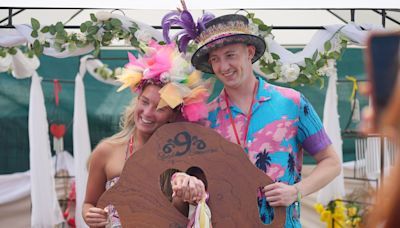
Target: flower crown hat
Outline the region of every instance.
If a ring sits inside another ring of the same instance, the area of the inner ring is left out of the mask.
[[[201,119],[206,118],[208,113],[206,104],[209,94],[204,82],[201,77],[201,73],[197,71],[191,66],[190,62],[186,60],[184,55],[180,53],[175,43],[161,45],[152,40],[143,48],[145,53],[142,57],[136,58],[133,54],[128,52],[129,61],[122,70],[121,74],[117,76],[117,80],[121,82],[122,86],[117,90],[120,91],[128,87],[138,94],[146,84],[155,84],[161,87],[159,91],[161,99],[156,109],[168,106],[174,109],[180,106],[183,117],[190,121],[197,121]]]
[[[245,16],[237,14],[228,14],[213,19],[205,24],[205,30],[196,38],[196,42],[199,44],[199,48],[195,52],[192,57],[191,61],[194,67],[199,70],[208,73],[213,73],[212,67],[208,61],[208,55],[212,50],[231,44],[241,43],[255,46],[256,52],[252,60],[252,63],[256,62],[264,53],[266,49],[266,44],[263,38],[258,35],[260,34],[253,34],[248,20]]]

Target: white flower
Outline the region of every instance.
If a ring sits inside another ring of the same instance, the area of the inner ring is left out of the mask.
[[[284,64],[283,66],[282,64],[281,70],[283,79],[285,79],[285,81],[290,82],[294,81],[298,78],[300,71],[300,69],[298,65],[296,64]]]
[[[278,77],[279,76],[275,73],[270,73],[272,74],[267,74],[266,73],[265,78],[269,80],[273,79],[277,79]]]
[[[170,82],[170,76],[168,72],[164,72],[160,74],[160,81],[164,83],[165,84],[169,82]]]
[[[10,54],[6,53],[5,57],[0,57],[0,72],[4,72],[9,70],[8,69],[11,67],[12,59],[12,58]]]
[[[115,76],[116,75],[121,75],[123,73],[123,69],[125,68],[122,67],[118,67],[114,69]]]
[[[182,58],[180,54],[177,54],[174,59],[172,63],[172,68],[169,70],[170,80],[174,82],[180,82],[186,78],[187,76],[191,71],[191,65],[183,58]]]
[[[85,43],[86,41],[86,36],[81,33],[76,33],[76,35],[77,39]]]
[[[147,30],[142,29],[138,29],[134,34],[135,37],[140,41],[145,42],[143,43],[148,43],[152,38],[152,37],[149,31]]]
[[[100,11],[95,14],[97,15],[95,15],[99,22],[100,21],[106,21],[110,19],[112,15],[110,12],[104,11]]]
[[[263,56],[266,63],[272,63],[274,60],[271,54],[269,54],[271,53],[267,51],[263,54],[265,55]]]
[[[332,51],[340,52],[341,48],[341,42],[340,38],[336,36],[337,37],[335,37],[333,42],[331,42],[332,44],[331,52]]]
[[[329,76],[335,75],[337,72],[336,65],[336,61],[333,59],[328,59],[326,64],[321,68],[317,70],[317,73],[322,76],[324,75]]]
[[[46,40],[46,34],[39,31],[38,34],[38,38],[36,38],[40,41],[39,42],[43,44]]]
[[[253,23],[249,23],[249,29],[251,34],[259,34],[259,32],[258,25],[257,25]]]

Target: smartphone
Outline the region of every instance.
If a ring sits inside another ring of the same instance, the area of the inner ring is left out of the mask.
[[[372,106],[375,113],[375,117],[372,128],[377,129],[383,127],[382,125],[396,122],[400,122],[400,87],[399,82],[400,40],[400,31],[384,31],[380,32],[374,32],[370,33],[367,39],[366,56],[366,64],[368,77],[371,83]]]

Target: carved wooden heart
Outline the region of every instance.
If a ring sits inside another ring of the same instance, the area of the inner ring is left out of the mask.
[[[257,202],[257,189],[261,186],[271,184],[272,180],[250,162],[242,148],[235,144],[227,141],[213,130],[196,124],[180,122],[164,125],[157,130],[142,149],[138,151],[127,160],[118,182],[101,196],[97,206],[103,208],[109,204],[113,204],[118,211],[123,227],[164,227],[185,228],[189,220],[177,211],[162,193],[159,182],[159,177],[161,173],[170,168],[176,168],[180,170],[186,170],[190,167],[200,167],[204,172],[207,178],[210,197],[209,205],[212,215],[212,223],[214,228],[239,227],[283,227],[285,222],[285,207],[277,207],[273,209],[275,213],[273,222],[269,225],[262,224],[259,216]]]

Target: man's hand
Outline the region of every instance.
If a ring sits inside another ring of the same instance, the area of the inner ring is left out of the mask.
[[[181,198],[184,202],[187,202],[191,204],[198,203],[202,198],[206,196],[205,187],[203,182],[197,178],[195,177],[182,172],[178,172],[173,175],[171,179],[171,183],[173,192],[173,197],[177,197]]]
[[[263,191],[266,197],[267,202],[272,206],[274,207],[279,206],[288,206],[290,205],[297,200],[297,190],[295,186],[285,184],[283,183],[277,182],[272,184],[271,184],[264,187],[262,191]]]

